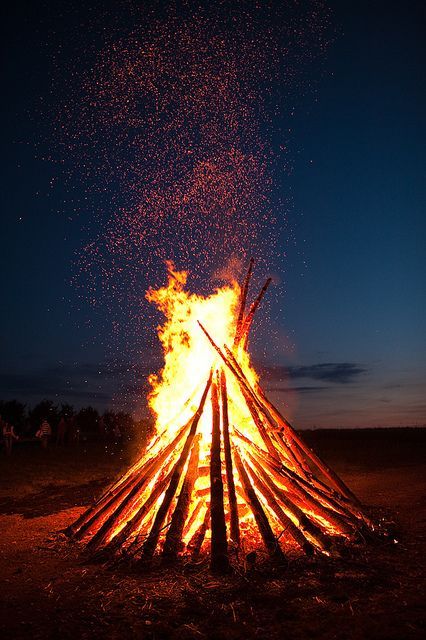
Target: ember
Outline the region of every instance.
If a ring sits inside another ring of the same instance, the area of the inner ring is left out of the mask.
[[[195,561],[201,554],[209,553],[211,570],[225,573],[234,561],[263,546],[271,557],[280,561],[294,546],[308,554],[337,555],[342,544],[359,539],[374,528],[356,498],[343,482],[308,446],[262,391],[247,350],[247,342],[254,315],[269,285],[269,279],[247,311],[247,300],[253,265],[251,260],[243,286],[234,281],[206,298],[186,292],[187,273],[176,271],[172,263],[168,263],[169,281],[166,287],[148,291],[147,297],[166,315],[166,322],[158,330],[164,350],[165,365],[160,375],[151,376],[150,405],[156,416],[156,434],[142,458],[66,531],[73,538],[87,542],[87,547],[97,555],[128,558],[147,565],[158,555],[164,563],[174,562],[181,556]]]

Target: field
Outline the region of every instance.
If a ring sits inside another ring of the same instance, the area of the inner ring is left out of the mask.
[[[253,638],[328,639],[389,639],[401,640],[424,637],[424,573],[426,508],[425,495],[426,474],[425,455],[426,429],[396,429],[389,430],[329,431],[307,432],[305,437],[344,479],[365,504],[370,505],[373,516],[387,523],[391,535],[385,540],[354,549],[347,558],[337,561],[291,559],[287,567],[274,568],[263,562],[222,579],[211,576],[202,562],[198,567],[143,575],[124,567],[119,569],[85,562],[80,549],[59,534],[134,458],[135,450],[122,451],[112,445],[106,447],[93,443],[72,448],[42,451],[36,443],[19,443],[9,459],[2,453],[0,460],[0,638],[94,639],[214,639],[249,640]]]

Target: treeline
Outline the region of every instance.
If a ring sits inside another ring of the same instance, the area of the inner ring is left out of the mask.
[[[153,421],[145,420],[136,421],[129,413],[109,410],[102,413],[90,406],[77,410],[70,404],[55,405],[52,401],[45,399],[32,407],[28,407],[24,404],[16,400],[0,401],[0,417],[3,421],[13,426],[16,434],[23,438],[33,438],[43,421],[48,420],[54,435],[62,418],[83,433],[93,438],[112,438],[119,432],[122,437],[130,440],[136,437],[140,440],[148,439],[153,432]]]

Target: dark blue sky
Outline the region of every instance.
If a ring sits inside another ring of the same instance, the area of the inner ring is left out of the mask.
[[[266,385],[279,404],[289,404],[289,412],[297,426],[355,426],[417,424],[426,422],[425,275],[425,117],[425,10],[422,2],[329,2],[337,35],[321,64],[311,66],[310,93],[294,96],[294,115],[282,121],[283,130],[291,129],[288,140],[291,171],[277,188],[282,199],[291,198],[290,229],[283,229],[281,241],[287,252],[286,262],[274,266],[282,283],[279,305],[272,295],[268,322],[262,322],[256,335],[255,356],[265,370]],[[141,388],[141,378],[152,366],[148,352],[143,366],[109,348],[108,322],[81,301],[70,283],[74,270],[73,262],[86,237],[84,211],[74,216],[66,187],[54,165],[40,157],[48,154],[48,145],[35,147],[48,129],[45,116],[38,118],[40,99],[48,94],[52,50],[60,43],[64,20],[56,20],[54,3],[18,3],[5,15],[3,36],[2,173],[2,246],[0,268],[2,289],[0,399],[16,397],[31,404],[43,397],[103,407],[125,387],[130,395]]]

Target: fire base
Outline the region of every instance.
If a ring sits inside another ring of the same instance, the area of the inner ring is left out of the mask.
[[[289,548],[296,547],[309,556],[316,554],[328,556],[338,555],[340,547],[370,537],[376,529],[355,496],[333,470],[310,449],[288,421],[269,400],[250,371],[245,356],[248,336],[254,315],[269,285],[267,281],[246,314],[245,308],[253,264],[252,260],[243,285],[239,291],[239,308],[235,323],[235,336],[231,346],[217,344],[214,337],[200,321],[195,329],[203,334],[209,348],[211,367],[191,416],[172,433],[168,430],[154,440],[145,455],[66,531],[68,535],[87,544],[88,551],[99,557],[131,560],[148,567],[155,557],[165,564],[174,564],[180,559],[195,561],[201,556],[208,553],[211,571],[225,574],[233,561],[260,547],[275,561],[282,562]],[[243,416],[241,426],[237,423],[238,415]]]

